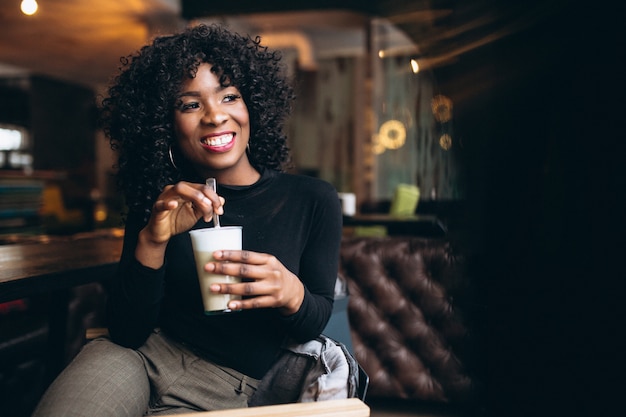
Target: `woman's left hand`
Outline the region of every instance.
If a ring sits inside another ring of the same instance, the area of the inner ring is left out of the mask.
[[[245,282],[234,284],[212,284],[211,291],[217,293],[241,295],[246,298],[240,300],[234,300],[229,303],[229,308],[234,309],[279,308],[284,315],[294,314],[299,310],[304,298],[304,286],[295,274],[291,273],[274,255],[243,250],[220,250],[213,253],[215,261],[207,263],[205,268],[208,272],[244,278]]]

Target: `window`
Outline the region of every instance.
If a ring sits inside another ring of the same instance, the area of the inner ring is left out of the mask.
[[[30,152],[30,143],[28,133],[26,129],[17,125],[0,124],[0,169],[28,169],[32,168],[33,158]]]

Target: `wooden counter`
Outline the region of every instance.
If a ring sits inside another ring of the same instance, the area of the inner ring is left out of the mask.
[[[392,236],[408,236],[431,237],[442,237],[446,235],[447,231],[446,227],[436,216],[428,215],[398,216],[393,216],[386,214],[360,214],[353,216],[344,216],[343,221],[344,231],[361,227],[381,227],[385,229],[385,234]]]

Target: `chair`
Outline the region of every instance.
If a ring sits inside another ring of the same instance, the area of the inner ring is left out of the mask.
[[[369,387],[369,376],[361,366],[362,365],[358,364],[358,381],[357,396],[361,401],[365,401],[366,394]]]
[[[342,344],[350,355],[354,358],[354,351],[352,341],[348,315],[349,293],[346,279],[342,276],[338,274],[335,290],[333,309],[329,321],[322,334]],[[365,371],[358,362],[354,359],[358,367],[358,377],[357,394],[358,398],[364,401],[369,385],[369,377]]]
[[[344,277],[338,275],[335,287],[334,302],[333,307],[329,321],[321,333],[331,338],[344,344],[350,353],[353,355],[354,353],[350,330],[348,314],[349,294],[347,283]]]

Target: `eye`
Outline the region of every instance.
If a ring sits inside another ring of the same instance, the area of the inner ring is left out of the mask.
[[[194,109],[198,109],[200,106],[199,102],[191,101],[186,102],[180,101],[177,105],[177,109],[182,112],[189,111]]]
[[[242,97],[238,94],[228,94],[223,98],[222,102],[226,103],[235,101],[241,98]]]

